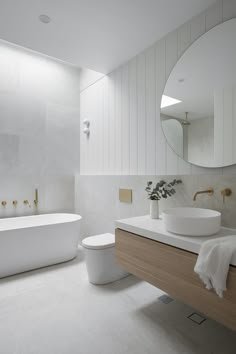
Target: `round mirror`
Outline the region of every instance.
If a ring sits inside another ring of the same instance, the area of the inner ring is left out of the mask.
[[[179,60],[172,71],[166,84],[161,103],[161,120],[164,133],[169,145],[180,157],[193,164],[205,167],[221,167],[236,164],[236,48],[236,19],[232,19],[212,29],[192,44]]]

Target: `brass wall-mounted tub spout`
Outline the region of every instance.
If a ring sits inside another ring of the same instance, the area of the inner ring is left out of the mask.
[[[36,187],[35,192],[35,196],[34,203],[37,208],[39,202],[38,195],[38,190]]]
[[[197,201],[196,200],[197,195],[202,194],[209,194],[207,195],[212,196],[214,192],[213,188],[208,188],[207,190],[199,191],[196,192],[193,197],[193,201]]]

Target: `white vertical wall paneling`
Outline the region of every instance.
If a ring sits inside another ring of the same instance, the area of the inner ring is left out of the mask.
[[[191,42],[191,25],[188,21],[187,23],[181,26],[178,30],[178,57],[179,59],[189,46]]]
[[[223,160],[226,165],[232,163],[233,153],[233,100],[233,89],[231,88],[226,88],[228,89],[224,89],[224,93],[223,116],[222,118],[224,126],[223,132],[224,136],[223,141],[223,145],[224,149],[223,154]]]
[[[90,128],[89,143],[90,147],[89,152],[89,157],[88,159],[89,163],[88,174],[93,174],[93,170],[94,172],[95,170],[97,175],[97,151],[98,131],[98,122],[96,118],[98,117],[98,108],[97,85],[93,85],[89,91],[88,99],[87,104],[88,102],[88,110],[90,118]],[[91,102],[94,104],[89,104],[89,102]]]
[[[129,141],[130,139],[130,159],[129,157],[130,164],[129,169],[130,167],[130,174],[133,175],[137,175],[138,171],[138,144],[137,109],[137,61],[136,56],[134,59],[129,62],[129,119],[130,127],[129,131],[130,135]]]
[[[223,21],[225,21],[233,18],[236,17],[236,1],[234,0],[224,0],[223,3]]]
[[[122,167],[122,149],[121,145],[122,141],[122,132],[121,121],[122,123],[121,114],[121,82],[122,78],[121,73],[122,73],[121,68],[120,68],[115,71],[115,168],[114,173],[119,175],[120,173],[121,175]]]
[[[165,66],[166,62],[165,58],[166,52],[166,48],[165,50],[166,44],[164,39],[157,43],[155,50],[157,51],[155,56],[156,60],[156,175],[166,175],[166,160],[167,160],[166,156],[167,146],[165,138],[162,129],[160,118],[160,112],[161,100],[165,85],[166,77],[165,73],[166,71]]]
[[[83,132],[84,125],[83,124],[83,120],[85,119],[89,119],[90,121],[90,116],[88,110],[88,101],[89,101],[88,97],[89,93],[86,89],[80,96],[81,107],[82,105],[83,107],[83,113],[82,115],[82,111],[80,116],[81,122],[81,128],[80,132],[81,140],[80,138],[81,147],[82,151],[81,152],[82,156],[81,157],[80,163],[83,169],[83,174],[88,174],[89,166],[90,165],[89,156],[90,143],[87,138]]]
[[[104,80],[104,95],[103,99],[104,109],[104,123],[103,127],[104,131],[103,136],[103,174],[107,175],[108,173],[109,175],[109,127],[110,123],[109,118],[109,92],[108,81],[108,77],[105,77]]]
[[[165,67],[166,81],[168,80],[170,74],[178,59],[178,30],[175,31],[170,33],[166,36],[166,52],[165,57],[166,63]]]
[[[145,92],[146,86],[146,62],[145,53],[141,53],[137,58],[137,107],[138,129],[138,175],[146,175],[146,90]]]
[[[92,166],[93,161],[92,160],[93,156],[92,151],[91,136],[91,132],[89,136],[86,136],[84,133],[84,139],[86,139],[86,145],[85,143],[86,149],[86,153],[87,151],[86,158],[86,163],[85,161],[86,169],[86,173],[88,174],[92,174],[93,170],[93,164]],[[91,129],[91,125],[93,129],[93,127],[92,107],[90,103],[92,98],[92,89],[88,91],[86,97],[85,95],[85,100],[86,112],[88,116],[88,118],[90,122],[90,131]]]
[[[190,37],[191,43],[192,43],[205,33],[206,29],[206,13],[204,12],[197,16],[193,18],[193,19],[190,23]]]
[[[81,140],[84,143],[82,147],[84,149],[82,166],[83,164],[84,168],[84,174],[90,174],[92,163],[92,145],[90,141],[90,135],[89,137],[83,133],[84,125],[83,126],[83,121],[84,119],[88,119],[90,121],[90,125],[92,125],[92,112],[90,103],[93,98],[92,95],[92,90],[86,90],[81,97],[81,102],[84,106],[84,117],[82,114],[81,117],[82,123],[81,128],[82,126],[81,133]]]
[[[91,118],[91,135],[88,141],[81,132],[81,172],[89,174],[105,173],[110,174],[154,174],[174,174],[178,173],[185,174],[223,173],[222,169],[207,169],[188,164],[177,156],[169,147],[164,138],[159,117],[161,96],[167,79],[174,65],[189,45],[206,31],[222,22],[236,16],[236,0],[219,0],[208,9],[164,38],[129,62],[106,77],[107,85],[104,81],[104,88],[99,87],[99,81],[85,89],[81,95],[81,112],[86,112]],[[98,118],[103,122],[103,130],[98,123]],[[103,106],[99,105],[98,100],[103,100]],[[223,172],[233,170],[231,168],[225,168]],[[99,90],[103,90],[104,95],[99,95]],[[101,140],[103,147],[100,151]],[[155,83],[152,82],[155,74]],[[155,163],[150,162],[155,158]],[[153,115],[157,116],[153,121]],[[154,135],[152,128],[156,130]],[[153,64],[153,54],[155,58]]]
[[[122,100],[121,105],[122,109],[121,114],[121,119],[122,125],[121,123],[122,131],[121,141],[122,155],[122,166],[121,173],[124,175],[129,175],[130,171],[130,136],[129,107],[129,68],[128,64],[125,64],[122,68]]]
[[[223,21],[223,1],[221,0],[217,0],[211,7],[206,10],[206,31],[210,30],[210,29],[219,24]]]
[[[97,130],[97,144],[95,148],[97,152],[97,174],[104,174],[104,79],[103,79],[98,82],[96,95],[97,93],[97,117],[95,117],[96,121]]]
[[[156,61],[155,54],[155,48],[153,45],[146,53],[146,174],[154,175],[156,170],[156,92],[155,71],[155,67]]]
[[[83,121],[86,114],[85,105],[85,97],[87,92],[85,91],[80,94],[80,103],[81,101],[80,108],[80,113],[81,117],[80,122],[80,174],[82,175],[86,174],[86,170],[85,163],[86,159],[85,156],[86,152],[85,145],[85,140],[83,136]]]
[[[102,172],[102,140],[101,133],[102,135],[103,117],[102,111],[103,99],[103,93],[102,86],[103,80],[99,80],[98,83],[95,88],[94,93],[93,91],[95,106],[94,104],[93,111],[93,123],[94,129],[92,130],[93,142],[92,148],[93,154],[92,158],[94,167],[96,171],[96,174],[101,174]],[[92,170],[91,173],[93,173]]]
[[[115,116],[115,73],[111,73],[108,78],[108,89],[109,93],[108,100],[108,105],[109,125],[109,143],[108,141],[109,149],[109,174],[114,174],[115,172],[115,166],[116,162],[115,157],[115,141],[116,137]]]

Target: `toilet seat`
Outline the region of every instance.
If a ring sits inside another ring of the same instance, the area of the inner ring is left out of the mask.
[[[86,238],[82,240],[82,244],[84,248],[97,250],[99,249],[103,249],[110,248],[115,246],[115,235],[114,235],[110,233],[107,233],[98,235],[94,236],[91,236]]]

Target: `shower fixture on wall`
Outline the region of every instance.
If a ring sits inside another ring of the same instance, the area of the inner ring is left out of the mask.
[[[185,119],[181,120],[181,124],[184,126],[188,126],[191,125],[190,121],[188,119],[188,113],[190,112],[185,112]]]
[[[185,112],[185,118],[173,117],[170,118],[177,120],[182,126],[189,126],[191,125],[191,121],[190,123],[188,116],[189,112]]]
[[[90,125],[90,121],[86,119],[84,120],[83,121],[84,126],[83,133],[86,134],[88,137],[90,133],[90,127],[89,129]]]
[[[34,201],[35,207],[37,207],[39,202],[38,194],[38,190],[36,187],[35,192],[35,197]]]

